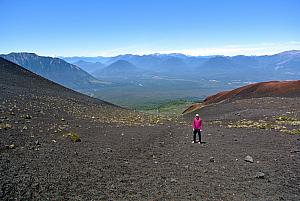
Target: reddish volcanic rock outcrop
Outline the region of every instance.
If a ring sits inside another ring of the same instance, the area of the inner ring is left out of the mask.
[[[199,109],[204,105],[200,103],[196,103],[192,105],[185,110],[184,110],[182,114],[184,114],[192,112]]]
[[[261,98],[262,97],[300,97],[300,80],[296,81],[276,81],[264,82],[256,83],[248,85],[229,91],[224,91],[208,97],[205,99],[203,104],[197,103],[192,105],[183,112],[183,114],[189,113],[199,109],[206,105],[217,103],[224,101],[229,101],[239,99]]]
[[[205,105],[209,104],[216,103],[227,100],[242,99],[254,98],[267,97],[300,97],[300,80],[296,81],[276,81],[264,82],[252,84],[235,89],[234,90],[221,92],[217,94],[207,97],[204,101]]]

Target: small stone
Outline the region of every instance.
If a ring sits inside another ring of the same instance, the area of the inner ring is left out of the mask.
[[[63,118],[61,118],[61,121],[65,121],[65,119]]]
[[[35,142],[35,145],[39,146],[40,144],[40,143],[37,139]]]
[[[56,140],[52,140],[52,142],[56,143],[57,141]]]
[[[173,184],[174,183],[178,181],[174,178],[170,178],[172,179],[170,180]]]
[[[291,153],[296,153],[300,152],[300,150],[298,149],[294,149],[289,152]]]
[[[9,149],[15,149],[16,148],[15,144],[9,144],[11,145],[6,145],[6,148]]]
[[[26,114],[24,118],[27,119],[32,119],[32,117],[28,114]]]
[[[12,128],[12,125],[7,123],[1,123],[0,126],[0,131],[2,129],[7,130]]]
[[[253,163],[254,161],[252,157],[248,155],[247,155],[244,160],[247,162]]]
[[[215,161],[214,157],[210,157],[209,161],[211,162],[215,162]]]
[[[262,179],[264,179],[265,175],[263,172],[258,172],[257,174],[256,172],[255,178]]]

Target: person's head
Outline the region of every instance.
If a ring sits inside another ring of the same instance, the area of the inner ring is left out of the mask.
[[[195,118],[199,119],[199,114],[197,114],[196,113]]]

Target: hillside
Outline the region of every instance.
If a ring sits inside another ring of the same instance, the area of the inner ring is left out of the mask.
[[[221,92],[215,95],[207,97],[204,101],[205,104],[209,104],[216,103],[223,101],[231,101],[237,99],[247,99],[251,98],[270,97],[300,97],[300,80],[296,81],[278,81],[264,82],[247,85],[230,91]]]
[[[61,84],[66,87],[78,90],[83,89],[87,89],[85,88],[91,89],[103,86],[105,83],[98,80],[92,76],[75,65],[70,64],[61,59],[57,58],[39,56],[33,53],[11,53],[6,55],[0,55],[3,58],[13,62],[35,73],[55,82]]]
[[[248,85],[229,91],[224,91],[208,97],[201,103],[197,103],[192,105],[185,110],[183,114],[191,112],[196,110],[206,105],[223,102],[231,102],[235,100],[246,99],[258,98],[273,97],[300,97],[300,80],[296,81],[276,81],[264,82],[256,83]]]

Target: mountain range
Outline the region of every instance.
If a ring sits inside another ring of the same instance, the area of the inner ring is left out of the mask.
[[[102,64],[108,66],[120,60],[126,61],[137,67],[142,71],[146,71],[152,74],[157,74],[179,77],[185,76],[185,78],[189,77],[193,78],[202,77],[210,79],[238,79],[255,80],[259,81],[267,79],[296,79],[300,77],[300,50],[292,50],[273,55],[257,56],[247,56],[241,55],[229,57],[230,56],[212,56],[208,57],[196,56],[189,56],[181,54],[165,54],[135,55],[128,54],[111,57],[94,57],[95,61],[101,62],[100,68],[95,65],[94,72],[104,67]],[[68,58],[63,58],[68,61],[72,61],[76,59],[76,57],[72,57]],[[77,61],[77,65],[87,70],[84,65]],[[86,61],[92,61],[89,56]],[[86,59],[81,57],[80,58],[83,62]],[[129,74],[134,72],[127,71]],[[88,72],[92,72],[90,68]],[[123,71],[120,75],[124,75]]]
[[[11,53],[4,55],[3,53],[0,57],[1,57],[17,64],[29,70],[50,80],[63,85],[69,88],[79,90],[96,88],[105,84],[105,83],[100,81],[79,67],[75,65],[68,63],[62,59],[49,57],[39,56],[33,53]]]
[[[221,91],[227,91],[252,83],[276,80],[300,80],[300,50],[292,50],[272,55],[258,56],[247,56],[241,55],[229,57],[230,56],[189,56],[181,54],[165,54],[133,55],[129,54],[110,57],[74,57],[56,58],[39,56],[33,53],[12,53],[0,56],[20,65],[33,72],[62,85],[104,100],[123,106],[135,107],[141,102],[145,103],[178,99],[198,100]],[[72,64],[65,61],[73,62]]]

